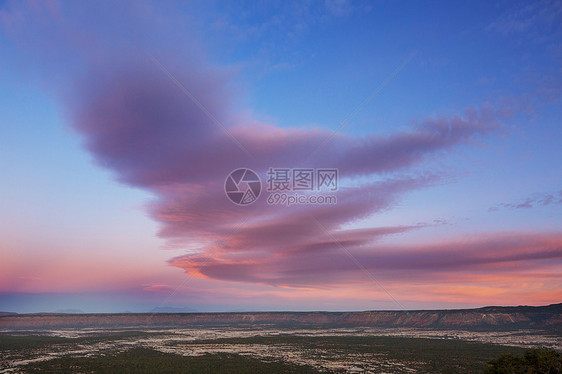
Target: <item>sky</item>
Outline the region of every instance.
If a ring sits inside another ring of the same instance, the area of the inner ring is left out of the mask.
[[[347,310],[392,310],[468,308],[490,305],[543,305],[562,302],[562,2],[558,1],[301,1],[258,2],[250,1],[0,1],[0,311],[24,313],[78,310],[85,312]],[[233,202],[224,190],[250,192],[247,169],[259,177],[259,196]],[[311,189],[296,189],[296,169],[311,171]],[[318,170],[337,171],[336,184],[321,186]],[[281,181],[283,169],[292,178]]]

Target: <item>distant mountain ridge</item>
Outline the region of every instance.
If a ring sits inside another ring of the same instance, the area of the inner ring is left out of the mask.
[[[526,306],[500,307],[492,306],[475,309],[444,310],[390,311],[337,312],[246,312],[224,313],[127,313],[105,314],[63,314],[53,313],[0,315],[0,328],[5,329],[76,328],[87,327],[109,328],[132,327],[184,327],[204,325],[248,325],[265,324],[282,327],[291,326],[342,327],[346,326],[367,327],[400,327],[480,330],[525,329],[535,329],[562,332],[562,303],[538,307]]]
[[[157,307],[152,309],[149,313],[190,313],[197,312],[197,310],[191,308],[183,307],[184,308],[178,307]]]
[[[59,309],[54,312],[54,313],[67,314],[85,314],[85,312],[83,310],[79,309]]]

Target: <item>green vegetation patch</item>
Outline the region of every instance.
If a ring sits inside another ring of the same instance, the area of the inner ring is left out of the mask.
[[[244,373],[319,373],[314,368],[277,362],[266,362],[234,354],[209,354],[201,356],[189,357],[168,353],[164,353],[144,348],[135,348],[130,350],[112,355],[100,357],[77,358],[67,357],[31,364],[25,367],[25,373],[116,373],[133,373],[137,374],[150,373],[174,374],[179,373],[231,373],[235,374]]]
[[[70,338],[56,337],[46,336],[30,335],[22,336],[14,335],[0,334],[0,352],[11,351],[20,351],[30,349],[36,349],[50,347],[54,345],[74,342],[74,340]]]
[[[281,335],[283,336],[260,336],[245,338],[233,338],[188,342],[181,342],[186,345],[203,343],[226,344],[237,344],[292,345],[302,350],[310,350],[312,358],[313,350],[318,349],[332,351],[334,360],[340,359],[342,353],[370,354],[382,356],[386,360],[399,361],[411,367],[415,367],[422,371],[437,373],[483,373],[489,361],[505,354],[522,354],[527,350],[523,348],[457,340],[399,337],[369,336],[337,336],[315,337]]]

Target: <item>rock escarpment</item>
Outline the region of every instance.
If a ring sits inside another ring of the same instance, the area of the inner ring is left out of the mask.
[[[379,327],[383,328],[400,327],[481,330],[524,329],[534,329],[562,331],[562,303],[547,306],[535,307],[524,306],[512,307],[486,307],[477,309],[421,311],[375,311],[353,312],[248,312],[226,313],[130,313],[108,314],[66,314],[50,313],[6,315],[0,315],[0,329],[14,329],[95,328],[146,327],[173,327],[178,328],[199,325],[257,325],[290,326],[343,327],[350,326]]]

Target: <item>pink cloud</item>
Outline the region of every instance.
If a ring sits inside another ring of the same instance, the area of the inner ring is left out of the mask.
[[[382,280],[401,283],[411,281],[422,282],[447,281],[462,274],[479,274],[478,277],[505,274],[513,278],[519,273],[538,272],[546,270],[553,264],[562,262],[562,238],[559,234],[540,235],[504,233],[490,235],[477,239],[451,241],[427,245],[390,246],[376,243],[376,238],[411,229],[404,228],[387,228],[366,236],[367,241],[360,240],[364,233],[357,230],[337,231],[327,239],[321,235],[312,235],[302,250],[294,249],[292,243],[287,244],[292,250],[271,253],[267,256],[256,256],[251,252],[245,252],[234,259],[229,257],[233,251],[217,249],[207,256],[201,254],[178,256],[170,261],[172,265],[185,269],[189,273],[215,279],[290,287],[336,287],[346,284],[371,282],[344,252],[349,251],[372,274]],[[349,240],[358,234],[359,238]]]
[[[289,287],[330,287],[338,284],[363,282],[365,277],[353,262],[341,252],[341,246],[349,249],[364,267],[385,279],[422,279],[446,272],[463,271],[502,271],[528,264],[540,270],[539,261],[560,260],[560,238],[517,235],[517,241],[502,235],[469,242],[438,243],[432,246],[388,247],[379,244],[380,238],[422,228],[418,226],[377,227],[359,230],[342,229],[348,225],[390,208],[406,193],[444,181],[442,176],[428,172],[426,162],[501,129],[502,111],[486,104],[479,108],[467,108],[463,114],[424,119],[408,129],[388,135],[351,136],[318,129],[282,128],[237,115],[233,103],[236,92],[231,91],[225,70],[212,67],[193,49],[191,39],[175,40],[165,45],[157,45],[150,33],[131,34],[131,30],[159,30],[160,24],[145,28],[150,8],[146,3],[128,3],[105,22],[98,20],[107,30],[83,21],[85,12],[69,4],[41,22],[37,20],[46,13],[13,3],[11,13],[2,10],[3,23],[21,46],[26,43],[31,55],[53,37],[59,42],[46,58],[53,73],[60,78],[60,97],[73,127],[82,137],[85,147],[99,165],[109,170],[124,184],[148,191],[155,197],[148,207],[149,215],[160,224],[159,235],[173,248],[189,247],[196,252],[172,258],[169,263],[199,277]],[[223,190],[224,180],[231,170],[248,166],[264,178],[268,167],[338,167],[341,177],[347,180],[365,176],[368,181],[344,186],[336,193],[337,205],[281,207],[269,206],[262,200],[248,207],[237,207],[227,200]],[[89,2],[87,9],[104,18],[104,6]],[[60,62],[77,61],[67,72]],[[164,286],[152,285],[146,291],[160,290]],[[168,71],[149,57],[155,55]]]
[[[161,293],[168,294],[173,291],[173,288],[167,285],[159,284],[150,284],[148,285],[144,285],[143,287],[143,291],[157,293]]]

